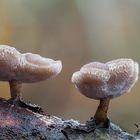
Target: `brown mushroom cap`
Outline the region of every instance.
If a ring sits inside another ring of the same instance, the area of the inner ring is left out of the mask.
[[[15,49],[15,48],[5,45],[0,45],[0,80],[7,81],[12,81],[10,80],[25,82],[25,83],[36,82],[42,81],[57,75],[61,71],[62,67],[62,65],[61,61],[55,61],[51,59],[42,57],[40,55],[29,53],[22,54]]]
[[[138,64],[131,59],[119,59],[111,61],[110,61],[106,63],[94,62],[84,65],[80,70],[80,71],[74,73],[72,77],[72,81],[80,91],[81,93],[90,98],[96,99],[99,100],[99,99],[112,98],[119,96],[130,91],[130,90],[134,85],[136,82],[138,78],[139,67]]]

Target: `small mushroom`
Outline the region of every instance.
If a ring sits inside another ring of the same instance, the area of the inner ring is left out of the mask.
[[[87,64],[83,66],[80,70],[80,71],[75,72],[72,77],[72,81],[76,86],[82,94],[89,98],[91,98],[96,100],[100,100],[100,103],[94,117],[97,123],[104,123],[107,119],[107,113],[109,105],[110,99],[111,99],[129,92],[136,82],[138,78],[139,68],[138,63],[134,62],[132,59],[128,59],[124,58],[126,59],[119,59],[107,62],[108,63],[92,62]]]
[[[51,59],[42,57],[40,55],[36,54],[28,53],[22,54],[15,49],[15,48],[5,45],[0,45],[0,80],[3,81],[9,81],[10,88],[11,94],[11,98],[16,101],[20,101],[21,99],[21,91],[22,83],[30,83],[42,81],[50,78],[55,76],[61,72],[62,66],[61,61],[55,61]]]

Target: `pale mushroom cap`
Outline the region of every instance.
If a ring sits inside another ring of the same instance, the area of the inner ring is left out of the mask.
[[[40,55],[29,53],[22,54],[15,49],[15,48],[5,45],[0,45],[0,73],[2,73],[0,76],[0,80],[7,81],[13,80],[27,83],[34,82],[38,82],[55,76],[60,73],[62,68],[62,64],[60,60],[56,61],[48,58],[41,57]]]
[[[138,63],[134,62],[132,59],[128,59],[124,58],[126,59],[119,59],[107,62],[107,63],[94,62],[84,65],[80,70],[80,71],[74,73],[72,77],[72,81],[80,91],[81,93],[90,98],[96,99],[99,100],[99,99],[112,98],[119,96],[125,93],[129,92],[136,82],[138,78],[139,68]]]

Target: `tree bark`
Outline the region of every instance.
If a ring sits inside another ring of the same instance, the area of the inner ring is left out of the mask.
[[[109,128],[103,128],[94,124],[92,119],[84,124],[79,123],[79,122],[72,119],[70,120],[64,120],[60,118],[53,116],[46,115],[42,110],[35,106],[23,104],[18,105],[14,105],[10,102],[4,99],[0,99],[0,140],[136,140],[140,139],[139,134],[135,135],[130,134],[121,129],[120,127],[112,123],[111,122]]]

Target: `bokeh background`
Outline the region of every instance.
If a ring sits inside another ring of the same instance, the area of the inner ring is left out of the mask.
[[[25,100],[30,101],[43,107],[47,114],[56,115],[65,119],[73,118],[84,122],[94,115],[96,109],[99,101],[89,99],[80,94],[71,82],[71,77],[73,72],[78,70],[83,64],[93,61],[98,61],[105,62],[113,59],[125,57],[131,58],[140,63],[140,0],[70,0],[0,0],[0,44],[5,44],[13,46],[21,52],[28,52],[37,53],[43,56],[55,59],[59,59],[63,61],[63,71],[56,77],[50,80],[32,84],[24,84],[23,89],[23,96]],[[139,80],[130,93],[112,100],[110,105],[109,114],[110,119],[130,132],[135,133],[136,129],[134,123],[140,124],[140,82]],[[1,96],[8,99],[9,97],[9,87],[7,82],[0,82],[0,90]]]

